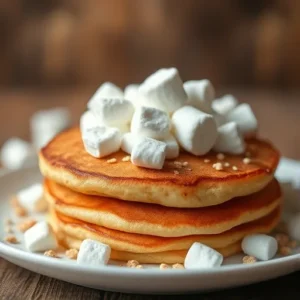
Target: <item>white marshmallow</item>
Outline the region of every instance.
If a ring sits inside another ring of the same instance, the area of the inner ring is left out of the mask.
[[[257,259],[266,261],[274,257],[278,249],[278,245],[277,241],[274,237],[263,234],[252,234],[254,235],[249,235],[243,238],[242,243],[242,249],[245,254],[256,257]]]
[[[234,122],[230,122],[218,128],[218,136],[215,144],[213,148],[215,152],[221,152],[233,154],[240,154],[244,152],[245,150],[245,145],[244,140],[242,136],[239,131],[238,125]]]
[[[138,95],[143,106],[153,107],[168,112],[166,113],[171,113],[179,108],[184,105],[187,99],[187,96],[183,88],[183,84],[178,72],[177,68],[170,68],[168,69],[161,69],[157,71],[151,75],[140,85]]]
[[[98,98],[97,101],[94,101],[90,108],[92,112],[96,118],[101,123],[107,126],[116,126],[114,125],[129,123],[131,119],[134,112],[134,108],[131,102],[127,100],[123,99],[115,98]]]
[[[192,106],[202,111],[207,113],[211,113],[212,109],[212,102],[215,96],[215,91],[213,86],[209,80],[205,79],[203,80],[194,80],[188,81],[184,83],[184,89],[188,96],[188,98],[187,105]]]
[[[169,116],[163,111],[159,110],[155,108],[145,107],[141,107],[135,110],[131,123],[131,132],[135,134],[157,139],[161,139],[167,137],[169,133],[170,127]]]
[[[119,150],[121,143],[121,135],[120,131],[116,128],[111,128],[102,126],[98,126],[87,130],[82,134],[82,138],[86,151],[91,155],[98,158],[104,157]]]
[[[138,107],[139,105],[139,100],[138,93],[139,85],[137,84],[131,84],[127,86],[126,85],[124,92],[124,98],[132,103],[134,107]]]
[[[220,267],[221,266],[223,261],[223,257],[220,253],[213,249],[203,244],[196,242],[190,247],[190,248],[185,258],[184,265],[186,269],[196,269]]]
[[[186,106],[181,108],[174,113],[172,117],[172,121],[173,129],[175,136],[180,145],[187,151],[195,155],[203,155],[210,151],[215,143],[217,138],[217,127],[216,123],[214,119],[211,115],[204,113],[190,106]]]
[[[300,213],[297,213],[289,218],[288,223],[288,231],[291,238],[299,241],[300,239]]]
[[[230,111],[226,117],[228,121],[232,121],[237,123],[239,127],[240,131],[243,135],[247,135],[255,133],[257,129],[258,123],[257,125],[257,120],[250,106],[249,105],[244,103],[239,105],[231,111]]]
[[[130,132],[123,134],[121,145],[121,149],[125,152],[129,154],[131,154],[134,146],[139,140],[143,139],[143,137],[132,133]]]
[[[106,265],[108,262],[110,258],[111,253],[111,249],[109,245],[104,244],[94,240],[88,239],[86,239],[81,243],[79,252],[77,258],[77,263],[80,264],[88,265],[98,267],[96,266]]]
[[[211,113],[215,120],[217,125],[217,127],[219,127],[227,123],[227,120],[225,116],[220,114],[216,112],[212,112],[214,113]]]
[[[39,183],[32,185],[29,187],[18,192],[16,196],[18,201],[21,206],[30,212],[35,212],[40,202],[43,201],[43,188],[42,184]]]
[[[82,115],[80,119],[80,126],[81,132],[83,132],[94,127],[100,126],[102,125],[100,121],[99,123],[93,113],[89,110],[86,110]]]
[[[165,160],[166,154],[166,143],[149,138],[145,137],[134,144],[131,155],[131,162],[135,165],[142,167],[154,169],[162,169]]]
[[[87,105],[87,106],[90,110],[94,105],[96,103],[100,100],[98,99],[107,98],[117,98],[121,99],[124,98],[124,94],[122,90],[117,86],[114,84],[110,82],[105,82],[98,88],[94,94],[90,99]]]
[[[179,156],[179,146],[175,138],[170,134],[167,138],[162,141],[166,143],[166,159],[173,159]]]
[[[58,245],[56,240],[55,235],[51,227],[47,222],[43,221],[39,222],[25,232],[24,237],[25,245],[28,250],[32,252],[37,252],[55,249]]]
[[[38,164],[37,155],[32,146],[27,142],[19,138],[13,137],[6,141],[3,146],[1,150],[1,162],[4,167],[13,170],[29,166],[34,166]]]
[[[212,108],[218,113],[222,115],[226,115],[231,111],[238,105],[238,101],[233,95],[227,94],[220,98],[216,99],[212,102]]]

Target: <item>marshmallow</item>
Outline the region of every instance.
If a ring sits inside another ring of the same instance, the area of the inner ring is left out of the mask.
[[[3,146],[1,150],[1,162],[4,167],[9,169],[14,170],[25,167],[37,165],[37,156],[34,150],[31,145],[27,142],[19,138],[13,137],[6,141]]]
[[[209,113],[211,112],[212,108],[212,102],[215,96],[215,93],[214,88],[209,80],[205,79],[203,80],[194,80],[188,81],[184,83],[184,89],[188,96],[188,98],[187,105],[192,106],[204,112]]]
[[[166,159],[173,159],[179,156],[179,146],[175,138],[170,134],[167,138],[162,141],[166,143]]]
[[[289,218],[288,225],[288,230],[290,237],[296,240],[300,240],[300,213],[298,213]]]
[[[190,248],[185,258],[184,265],[186,269],[210,268],[219,267],[221,266],[223,261],[223,257],[220,253],[209,247],[203,244],[196,242],[190,247]]]
[[[238,125],[234,122],[230,122],[218,128],[218,136],[215,144],[213,148],[215,152],[223,152],[233,154],[240,154],[244,152],[245,150],[245,145],[244,140],[242,136],[239,131]]]
[[[226,115],[235,108],[238,104],[238,100],[232,95],[228,94],[229,95],[224,95],[223,97],[216,99],[212,102],[212,108],[218,113],[222,115]]]
[[[94,127],[101,126],[101,122],[98,122],[96,118],[93,113],[89,110],[85,112],[84,112],[81,117],[80,120],[80,126],[81,132],[83,132]]]
[[[55,109],[43,110],[39,111],[34,114],[31,119],[31,128],[32,140],[35,147],[39,149],[45,146],[54,137],[60,132],[64,130],[70,126],[71,122],[71,117],[69,111],[65,108],[53,108]]]
[[[166,154],[166,143],[149,138],[145,137],[134,144],[131,155],[131,162],[135,165],[142,167],[154,169],[162,169],[165,160]]]
[[[135,134],[157,139],[161,139],[167,137],[169,133],[170,126],[169,117],[165,112],[155,108],[147,107],[139,107],[135,112],[132,119],[131,124],[131,132]]]
[[[237,123],[241,132],[243,135],[247,135],[255,133],[257,129],[257,121],[255,116],[250,106],[249,105],[244,103],[239,105],[231,111],[230,111],[226,117],[228,121],[232,121]]]
[[[114,125],[129,123],[131,119],[134,112],[134,108],[131,102],[127,100],[123,99],[115,98],[98,98],[97,101],[94,101],[90,108],[97,120],[103,124],[107,126],[116,126]]]
[[[82,138],[86,151],[91,155],[98,158],[104,157],[110,154],[119,150],[121,143],[121,135],[120,131],[116,128],[111,128],[102,126],[98,126],[87,130],[82,134]]]
[[[204,113],[190,106],[186,106],[181,108],[174,113],[172,117],[172,123],[175,136],[180,145],[187,151],[195,155],[203,155],[210,151],[215,143],[217,138],[217,127],[216,123],[214,119],[211,115]]]
[[[278,249],[278,244],[275,238],[274,237],[263,234],[252,234],[254,235],[249,235],[243,238],[242,243],[242,249],[245,254],[256,257],[258,259],[266,261],[274,257]]]
[[[28,250],[32,252],[37,252],[44,251],[57,248],[58,245],[56,240],[55,235],[51,227],[47,222],[43,221],[39,222],[32,227],[26,231],[24,235],[25,245]]]
[[[96,103],[100,100],[98,99],[107,98],[118,98],[122,99],[124,98],[124,94],[122,90],[117,86],[114,84],[110,82],[105,82],[98,88],[94,94],[90,99],[87,105],[87,106],[90,110],[94,105]]]
[[[137,84],[131,84],[127,86],[126,85],[124,92],[124,98],[132,103],[134,107],[137,107],[139,105],[138,94],[139,85]]]
[[[138,95],[143,106],[153,107],[168,112],[166,113],[171,113],[179,108],[184,105],[187,99],[187,96],[183,88],[183,84],[178,72],[177,68],[170,68],[168,69],[161,69],[157,71],[151,75],[140,85]]]
[[[217,125],[217,127],[219,127],[227,123],[226,117],[225,116],[220,114],[216,112],[212,112],[214,113],[211,113],[215,120]]]
[[[43,189],[42,185],[38,183],[31,186],[18,192],[16,196],[19,204],[28,211],[31,212],[35,212],[38,207],[43,200]]]
[[[144,138],[143,137],[132,133],[130,132],[126,133],[125,133],[122,138],[121,147],[122,150],[127,153],[130,154],[132,153],[132,150],[135,144],[136,143],[140,140]]]
[[[87,265],[94,266],[98,267],[96,266],[106,265],[108,262],[111,254],[111,250],[110,246],[91,239],[86,239],[81,243],[77,258],[77,263]]]

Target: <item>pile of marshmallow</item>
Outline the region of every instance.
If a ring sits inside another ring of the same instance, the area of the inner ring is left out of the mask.
[[[180,147],[191,154],[198,156],[204,155],[211,150],[233,154],[242,154],[245,150],[244,137],[255,133],[257,129],[257,121],[251,108],[247,103],[239,104],[236,98],[231,95],[227,95],[215,100],[215,92],[210,80],[194,80],[183,83],[176,68],[158,70],[139,85],[133,84],[126,87],[124,91],[112,83],[107,82],[101,85],[89,101],[87,105],[88,110],[81,116],[80,125],[82,138],[86,151],[91,155],[97,158],[105,157],[121,149],[131,155],[131,162],[137,166],[155,169],[162,169],[165,159],[173,159],[179,156]]]

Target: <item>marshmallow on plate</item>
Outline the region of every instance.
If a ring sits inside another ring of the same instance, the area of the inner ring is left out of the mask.
[[[157,139],[161,139],[167,137],[169,133],[170,127],[169,116],[163,111],[155,108],[147,107],[141,107],[135,110],[131,123],[131,132],[135,134]]]
[[[124,92],[124,98],[128,100],[132,103],[134,107],[137,107],[139,102],[138,94],[139,84],[131,84],[127,86],[126,85]]]
[[[137,143],[134,144],[131,155],[131,162],[135,165],[142,167],[154,169],[162,169],[165,160],[166,154],[166,143],[149,138],[145,137],[140,139]]]
[[[212,108],[218,113],[222,115],[226,115],[238,105],[238,101],[233,95],[227,94],[220,98],[216,99],[212,102]]]
[[[186,269],[210,268],[219,267],[221,266],[223,261],[223,257],[220,253],[213,249],[203,244],[196,242],[195,242],[190,248],[185,258],[184,265]]]
[[[230,122],[218,128],[218,136],[215,144],[213,148],[216,152],[223,152],[233,154],[240,154],[244,152],[245,150],[245,145],[244,140],[242,136],[239,131],[238,125],[234,122]]]
[[[37,155],[32,146],[27,142],[19,138],[14,137],[7,140],[4,144],[1,150],[1,162],[4,167],[10,169],[14,170],[25,167],[37,165]]]
[[[86,151],[91,155],[97,158],[105,157],[110,154],[119,150],[121,143],[121,134],[118,128],[112,128],[101,126],[96,126],[98,127],[91,128],[82,133],[82,138]]]
[[[192,106],[202,111],[207,113],[211,113],[212,109],[212,102],[215,96],[215,93],[214,88],[210,81],[206,79],[202,80],[194,80],[188,81],[184,83],[184,89],[188,96],[188,98],[187,105]]]
[[[266,235],[267,234],[253,234],[247,236],[243,238],[242,243],[242,249],[245,254],[256,257],[257,259],[265,261],[270,259],[274,257],[278,249],[278,245],[277,241],[274,237]]]
[[[238,124],[240,131],[244,136],[247,135],[253,134],[256,132],[257,128],[257,120],[251,108],[248,104],[244,103],[239,105],[231,111],[228,113],[226,117],[228,122],[231,121],[235,122]]]
[[[290,217],[288,223],[288,230],[289,234],[291,237],[292,238],[299,241],[300,239],[300,213],[296,213],[296,214]]]
[[[51,227],[47,222],[43,221],[41,221],[36,224],[25,232],[24,237],[25,245],[28,250],[32,252],[37,252],[44,251],[57,248],[58,245],[56,240],[55,235]]]
[[[215,143],[217,138],[217,126],[213,116],[200,111],[190,106],[184,106],[175,112],[172,117],[172,122],[174,134],[177,140],[182,147],[187,151],[195,155],[203,155],[210,151]]]
[[[87,105],[87,106],[90,110],[93,105],[99,101],[99,98],[120,98],[120,99],[124,98],[124,94],[122,90],[117,86],[114,84],[110,82],[105,82],[98,88],[94,94],[90,99]]]
[[[90,110],[86,110],[82,115],[80,119],[80,126],[81,132],[83,132],[94,127],[102,125],[101,124],[101,122],[98,122],[97,119],[94,115]]]
[[[108,262],[110,257],[111,251],[111,250],[110,246],[91,239],[86,239],[81,243],[79,252],[77,258],[77,263],[80,264],[88,265],[92,266],[96,266],[106,265]]]
[[[19,191],[16,196],[19,204],[24,208],[30,212],[35,212],[40,205],[41,201],[43,201],[43,186],[39,183],[35,184],[34,184],[27,188]]]
[[[179,108],[184,105],[187,99],[187,96],[183,88],[183,84],[178,72],[177,68],[171,68],[165,69],[165,68],[157,71],[153,74],[148,77],[139,87],[138,96],[142,106],[154,107],[161,110],[171,113]]]

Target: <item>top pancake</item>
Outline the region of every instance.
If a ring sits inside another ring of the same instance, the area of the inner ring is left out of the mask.
[[[226,155],[224,162],[229,162],[231,166],[235,165],[239,170],[235,171],[230,167],[220,172],[211,167],[217,161],[216,154],[212,152],[204,156],[198,157],[182,151],[176,161],[188,162],[188,166],[181,169],[175,168],[174,161],[166,161],[163,170],[146,169],[138,167],[129,162],[122,162],[122,158],[128,154],[120,151],[102,159],[94,158],[85,151],[79,129],[73,128],[58,135],[45,147],[40,152],[40,168],[43,175],[52,180],[73,190],[86,194],[106,196],[124,200],[158,204],[173,207],[202,207],[220,204],[236,197],[252,194],[264,188],[272,179],[279,160],[279,153],[270,143],[256,139],[247,140],[247,151],[251,153],[252,164],[243,164],[243,155]],[[112,164],[106,163],[109,158],[116,158],[118,163]],[[211,163],[204,163],[204,159],[209,159]],[[180,171],[175,175],[174,170]]]

